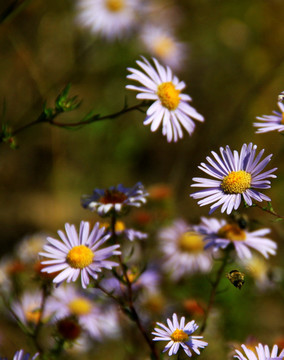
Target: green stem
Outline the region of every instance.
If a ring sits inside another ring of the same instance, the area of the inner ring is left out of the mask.
[[[271,205],[269,208],[265,207],[263,207],[260,205],[256,203],[252,203],[254,204],[252,206],[256,207],[278,218],[279,219],[284,219],[284,216],[280,215],[274,211],[274,210]]]
[[[224,269],[228,262],[230,253],[230,249],[225,249],[226,252],[221,264],[217,272],[216,278],[212,285],[212,288],[209,299],[208,304],[205,310],[204,319],[202,324],[200,328],[200,334],[201,334],[205,331],[207,324],[208,318],[214,302],[217,291],[218,286],[222,277]]]

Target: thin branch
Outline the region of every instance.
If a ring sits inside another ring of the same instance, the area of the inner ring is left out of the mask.
[[[267,207],[263,207],[260,205],[256,203],[253,203],[252,207],[256,207],[278,218],[279,219],[284,219],[284,216],[280,215],[274,211],[274,208],[273,210],[272,206]]]

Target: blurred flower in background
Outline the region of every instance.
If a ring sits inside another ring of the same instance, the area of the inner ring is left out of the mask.
[[[254,351],[247,347],[243,344],[241,346],[245,354],[244,356],[239,350],[235,349],[236,355],[235,354],[234,357],[240,360],[270,360],[277,359],[282,360],[284,356],[284,349],[283,349],[278,356],[278,346],[276,345],[275,344],[270,352],[268,345],[264,345],[260,343],[256,346]]]
[[[276,131],[280,132],[284,131],[284,105],[282,102],[278,102],[278,106],[281,112],[277,111],[273,111],[274,115],[264,115],[261,117],[256,117],[257,119],[261,121],[262,122],[257,122],[253,123],[253,126],[258,127],[256,133],[265,133],[271,131]]]

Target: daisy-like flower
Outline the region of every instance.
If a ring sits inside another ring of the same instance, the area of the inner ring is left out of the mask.
[[[147,25],[142,29],[141,38],[146,48],[153,56],[158,58],[164,63],[176,69],[180,68],[183,62],[186,49],[185,44],[178,42],[172,34],[168,30],[158,26],[151,25]]]
[[[264,200],[269,201],[272,199],[255,189],[266,189],[271,187],[270,182],[267,178],[274,178],[277,176],[271,173],[278,169],[276,168],[261,173],[271,159],[272,154],[268,156],[261,161],[260,160],[264,152],[263,148],[256,157],[256,152],[257,146],[250,143],[249,145],[245,144],[242,146],[240,154],[235,150],[232,152],[228,145],[225,149],[221,146],[220,151],[222,158],[220,158],[218,154],[213,151],[211,152],[215,160],[208,156],[206,159],[210,165],[201,162],[200,169],[217,180],[205,178],[192,178],[196,183],[190,186],[197,187],[209,188],[189,195],[195,199],[201,199],[197,203],[201,206],[213,203],[210,208],[210,214],[222,205],[221,212],[231,213],[233,209],[238,209],[242,199],[251,207],[253,200],[261,202]]]
[[[116,38],[120,38],[124,35],[130,32],[130,31],[135,25],[137,19],[137,15],[139,7],[139,0],[78,0],[78,21],[81,26],[90,28],[91,32],[97,34],[101,34],[105,39],[112,40]]]
[[[256,117],[257,119],[261,121],[262,122],[257,122],[253,123],[253,126],[258,127],[256,133],[263,133],[271,131],[275,131],[282,132],[284,131],[284,105],[282,102],[278,102],[278,106],[281,112],[277,111],[273,111],[273,115],[264,115],[261,117]]]
[[[226,248],[229,244],[233,244],[239,258],[241,259],[252,258],[251,248],[261,253],[266,259],[271,255],[276,255],[277,244],[273,241],[265,237],[270,231],[270,229],[262,229],[251,232],[241,228],[235,223],[227,223],[224,219],[219,220],[214,218],[209,219],[202,217],[202,223],[194,228],[204,235],[204,240],[206,243],[205,248],[213,248],[214,251]]]
[[[160,245],[165,257],[163,264],[164,269],[169,272],[174,280],[176,280],[187,274],[192,274],[198,272],[209,272],[212,266],[212,259],[210,251],[204,251],[204,246],[203,235],[195,231],[183,220],[179,219],[174,222],[172,226],[164,228],[159,232],[158,237],[160,241]]]
[[[180,92],[186,87],[184,82],[179,80],[172,72],[169,67],[163,67],[154,57],[153,59],[156,69],[143,57],[144,62],[138,60],[136,62],[145,73],[139,70],[132,68],[127,68],[131,74],[126,78],[139,82],[142,86],[127,85],[126,88],[131,90],[138,91],[137,99],[150,100],[154,102],[147,111],[147,115],[143,125],[151,125],[151,131],[156,131],[162,122],[162,133],[167,136],[167,142],[175,141],[183,137],[183,133],[182,126],[190,135],[194,131],[195,125],[191,118],[201,121],[205,120],[198,112],[187,103],[191,101],[191,97]]]
[[[132,229],[130,229],[126,228],[126,226],[124,222],[120,221],[116,221],[115,226],[115,231],[116,235],[125,237],[127,239],[130,241],[134,241],[136,239],[140,240],[142,239],[146,239],[148,236],[148,234]],[[111,228],[109,224],[107,223],[103,223],[103,226],[107,229],[105,230],[111,232]]]
[[[132,207],[140,207],[144,203],[146,203],[146,197],[148,195],[143,186],[139,181],[136,185],[131,188],[127,188],[120,184],[117,186],[113,186],[107,189],[94,189],[93,194],[91,195],[83,195],[81,202],[82,206],[92,211],[96,211],[101,217],[109,215],[113,212],[119,214],[128,210]]]
[[[86,288],[90,282],[90,278],[98,279],[98,272],[102,272],[102,268],[111,269],[119,264],[106,259],[112,256],[122,254],[118,251],[119,245],[115,245],[100,249],[98,248],[109,239],[110,235],[105,235],[105,229],[100,227],[98,221],[89,234],[89,223],[82,221],[80,225],[79,237],[74,225],[65,224],[66,236],[62,230],[57,231],[61,241],[50,237],[47,238],[48,244],[43,247],[45,251],[38,254],[49,259],[41,262],[45,266],[41,271],[49,273],[60,272],[53,280],[54,283],[59,284],[66,280],[67,282],[76,281],[79,275],[81,275],[82,288]]]
[[[284,350],[283,348],[279,355],[277,355],[278,353],[278,345],[274,345],[271,352],[268,346],[269,345],[264,345],[260,343],[255,347],[255,351],[251,350],[244,345],[245,344],[241,345],[245,355],[241,354],[243,353],[236,349],[235,348],[236,355],[234,355],[234,357],[240,360],[283,360],[284,356]]]
[[[23,351],[22,349],[18,351],[14,354],[13,359],[14,360],[29,360],[30,358],[30,354],[28,353],[25,354],[24,349]],[[30,359],[32,360],[36,359],[38,357],[39,353],[37,353]],[[0,357],[0,360],[7,360],[7,358]]]
[[[67,318],[74,315],[78,320],[78,322],[82,329],[86,331],[93,339],[101,340],[105,336],[115,336],[119,332],[117,314],[111,306],[103,307],[95,302],[91,297],[86,295],[86,293],[79,292],[73,285],[69,285],[57,288],[54,292],[53,297],[54,305],[58,310],[56,314],[57,319]]]
[[[159,327],[155,328],[152,334],[157,336],[152,340],[157,341],[168,341],[168,343],[164,348],[163,352],[169,351],[169,356],[174,355],[178,352],[180,345],[186,354],[190,357],[192,356],[192,351],[199,355],[200,353],[199,348],[205,348],[208,344],[208,343],[198,339],[204,338],[201,336],[190,336],[198,327],[194,320],[193,320],[185,325],[185,317],[181,318],[180,322],[179,322],[176,314],[174,313],[172,318],[172,322],[168,317],[167,321],[168,327],[161,323],[156,322]]]

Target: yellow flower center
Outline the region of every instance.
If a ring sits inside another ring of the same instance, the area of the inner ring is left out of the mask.
[[[33,309],[28,309],[25,314],[25,316],[27,320],[27,322],[31,323],[36,324],[39,322],[41,314],[41,312],[39,308],[31,308]]]
[[[171,38],[167,37],[162,37],[155,40],[153,46],[154,50],[159,57],[166,57],[170,55],[174,50],[174,44]]]
[[[194,252],[198,252],[202,250],[203,250],[204,245],[202,236],[195,232],[186,232],[179,237],[178,242],[179,247],[182,251],[190,253]]]
[[[106,0],[106,6],[109,11],[113,12],[117,12],[121,11],[124,7],[125,6],[124,1],[125,0]]]
[[[164,82],[158,86],[157,93],[158,96],[163,106],[170,110],[174,110],[178,107],[180,100],[180,91],[176,89],[172,82]]]
[[[80,245],[72,248],[68,253],[66,259],[67,263],[73,268],[78,269],[82,269],[88,266],[93,262],[94,254],[91,249],[84,245]]]
[[[282,116],[281,124],[284,125],[284,113],[283,111]]]
[[[224,238],[231,241],[244,241],[246,238],[246,233],[236,224],[227,224],[225,225],[219,229],[218,234],[221,238]]]
[[[176,329],[171,335],[171,339],[176,342],[184,342],[188,341],[189,337],[189,335],[184,332],[184,331],[180,329]]]
[[[243,170],[238,170],[240,171],[233,171],[223,178],[223,182],[222,180],[221,186],[224,192],[228,194],[240,194],[250,188],[251,182],[251,174]]]
[[[86,315],[90,313],[92,306],[91,302],[85,298],[79,297],[70,302],[68,305],[69,308],[72,314],[74,314],[78,316],[82,315]]]
[[[120,232],[124,231],[126,227],[125,228],[125,224],[121,221],[117,221],[115,225],[115,230],[116,232]]]

